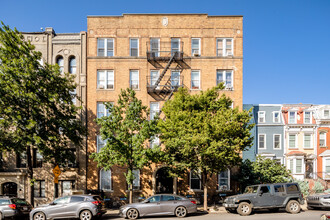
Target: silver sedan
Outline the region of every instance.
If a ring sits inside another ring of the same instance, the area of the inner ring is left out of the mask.
[[[131,219],[135,219],[139,217],[147,216],[170,215],[174,215],[178,217],[184,217],[188,214],[197,212],[197,208],[196,201],[180,196],[172,194],[158,194],[153,196],[152,196],[142,202],[138,203],[134,203],[122,206],[120,209],[119,214],[122,217]]]

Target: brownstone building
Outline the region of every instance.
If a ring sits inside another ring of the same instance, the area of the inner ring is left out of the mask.
[[[192,94],[215,86],[220,82],[224,82],[226,87],[223,93],[232,98],[234,107],[242,109],[243,61],[243,16],[210,16],[206,14],[124,14],[120,16],[88,16],[87,45],[87,70],[88,74],[87,87],[88,129],[88,154],[96,152],[105,144],[98,135],[98,128],[95,122],[96,118],[107,114],[103,102],[116,102],[121,89],[130,87],[136,90],[137,96],[146,105],[150,108],[151,117],[160,110],[166,100],[170,99],[178,87],[182,86],[188,88]],[[188,177],[179,179],[167,177],[166,172],[166,167],[155,165],[150,169],[136,170],[135,180],[133,185],[136,190],[135,197],[151,195],[155,193],[164,192],[184,194],[198,194],[202,192],[200,181],[196,173],[191,173]],[[122,168],[114,167],[110,172],[97,168],[97,164],[89,159],[88,168],[88,188],[103,190],[107,196],[117,199],[126,196],[127,188]],[[229,170],[218,175],[210,186],[209,190],[210,194],[223,191],[231,191]],[[156,140],[154,144],[159,144]]]

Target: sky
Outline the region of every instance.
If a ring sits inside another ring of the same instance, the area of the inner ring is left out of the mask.
[[[53,1],[40,0],[0,0],[0,20],[12,28],[16,27],[19,31],[28,32],[40,31],[40,28],[51,27],[58,33],[73,33],[87,30],[87,15],[121,15],[125,13],[206,13],[210,15],[243,15],[243,104],[281,104],[296,103],[319,104],[330,104],[330,0],[205,0],[201,1],[193,0],[168,0],[164,1],[134,0],[60,0]]]

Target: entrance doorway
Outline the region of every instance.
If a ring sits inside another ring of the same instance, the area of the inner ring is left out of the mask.
[[[168,167],[164,167],[159,169],[158,170],[156,173],[156,193],[173,193],[173,177],[170,177],[169,173],[169,169]]]
[[[2,185],[2,189],[3,195],[14,197],[17,197],[17,184],[13,182],[7,182]]]

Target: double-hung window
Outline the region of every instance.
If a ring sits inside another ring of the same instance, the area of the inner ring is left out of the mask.
[[[198,70],[192,70],[191,75],[191,89],[200,89],[200,71]]]
[[[292,111],[293,112],[289,112],[289,123],[291,124],[295,124],[296,122],[296,112]]]
[[[330,158],[325,158],[324,161],[325,161],[324,172],[328,173],[326,174],[330,173]]]
[[[325,147],[326,145],[326,133],[324,132],[320,132],[319,137],[319,146],[321,147]]]
[[[97,73],[97,89],[114,89],[114,70],[98,70]]]
[[[195,190],[200,190],[201,188],[201,175],[199,171],[192,170],[190,173],[190,189]]]
[[[326,119],[330,118],[330,110],[324,110],[323,115],[324,113],[324,118],[328,118]]]
[[[135,57],[139,56],[139,49],[138,51],[139,44],[139,40],[136,38],[131,38],[130,41],[130,56],[135,56]]]
[[[232,56],[233,54],[233,39],[231,38],[218,38],[217,41],[217,56]]]
[[[274,112],[273,113],[273,122],[276,123],[280,123],[280,112],[276,111]]]
[[[138,169],[134,169],[133,172],[134,179],[133,180],[133,189],[135,190],[139,190],[140,188],[140,170]]]
[[[114,56],[114,39],[112,38],[98,38],[97,41],[97,56],[111,57]]]
[[[176,52],[180,52],[180,38],[172,38],[171,41],[171,53],[172,55],[176,53]]]
[[[69,73],[74,74],[76,74],[76,70],[77,66],[76,64],[76,60],[74,56],[72,56],[71,58],[70,56],[69,63]]]
[[[312,135],[310,134],[304,134],[304,148],[312,148]]]
[[[64,60],[62,56],[59,56],[57,59],[56,63],[58,64],[60,69],[60,73],[63,74],[64,72]]]
[[[296,134],[289,134],[289,148],[297,148]]]
[[[192,56],[200,56],[201,53],[200,48],[200,38],[192,38],[191,42]]]
[[[171,74],[171,85],[176,87],[180,85],[180,72],[178,71],[172,71]]]
[[[137,70],[130,70],[130,88],[135,90],[139,89],[139,71]]]
[[[233,89],[233,71],[231,70],[217,70],[216,81],[216,83],[217,85],[223,82],[225,86],[226,89]]]
[[[158,57],[161,55],[159,54],[160,48],[160,39],[158,38],[151,38],[150,40],[150,44],[151,56],[154,57]]]
[[[34,148],[33,151],[33,168],[41,168],[43,164],[43,157],[38,150],[39,149]]]
[[[266,149],[266,135],[264,134],[259,134],[258,139],[258,148],[261,149]]]
[[[34,189],[34,197],[45,197],[45,180],[36,180],[34,183],[33,187]]]
[[[223,191],[230,190],[230,171],[228,170],[226,171],[220,172],[218,175],[218,188],[219,186],[218,190]]]
[[[100,189],[104,191],[110,191],[112,189],[111,178],[111,170],[107,170],[101,169],[100,172]]]
[[[303,170],[304,162],[302,158],[292,158],[290,159],[289,160],[289,166],[290,166],[289,168],[293,174],[303,174],[304,168]]]
[[[97,118],[100,118],[104,116],[109,116],[110,114],[109,109],[107,109],[105,103],[103,102],[97,102]],[[109,103],[112,104],[114,103]]]
[[[151,102],[150,105],[150,120],[153,120],[155,117],[159,112],[159,102]]]
[[[150,82],[151,86],[154,86],[156,83],[159,77],[159,70],[151,70],[150,75]]]
[[[101,149],[105,146],[106,142],[107,141],[103,140],[101,136],[99,134],[97,137],[97,153],[99,153]]]
[[[311,112],[307,111],[305,111],[304,114],[304,123],[309,124],[311,123]]]
[[[258,114],[258,122],[261,123],[265,123],[266,122],[265,117],[266,114],[265,111],[259,111]]]
[[[274,143],[273,148],[276,149],[281,149],[281,135],[279,134],[274,134]]]

